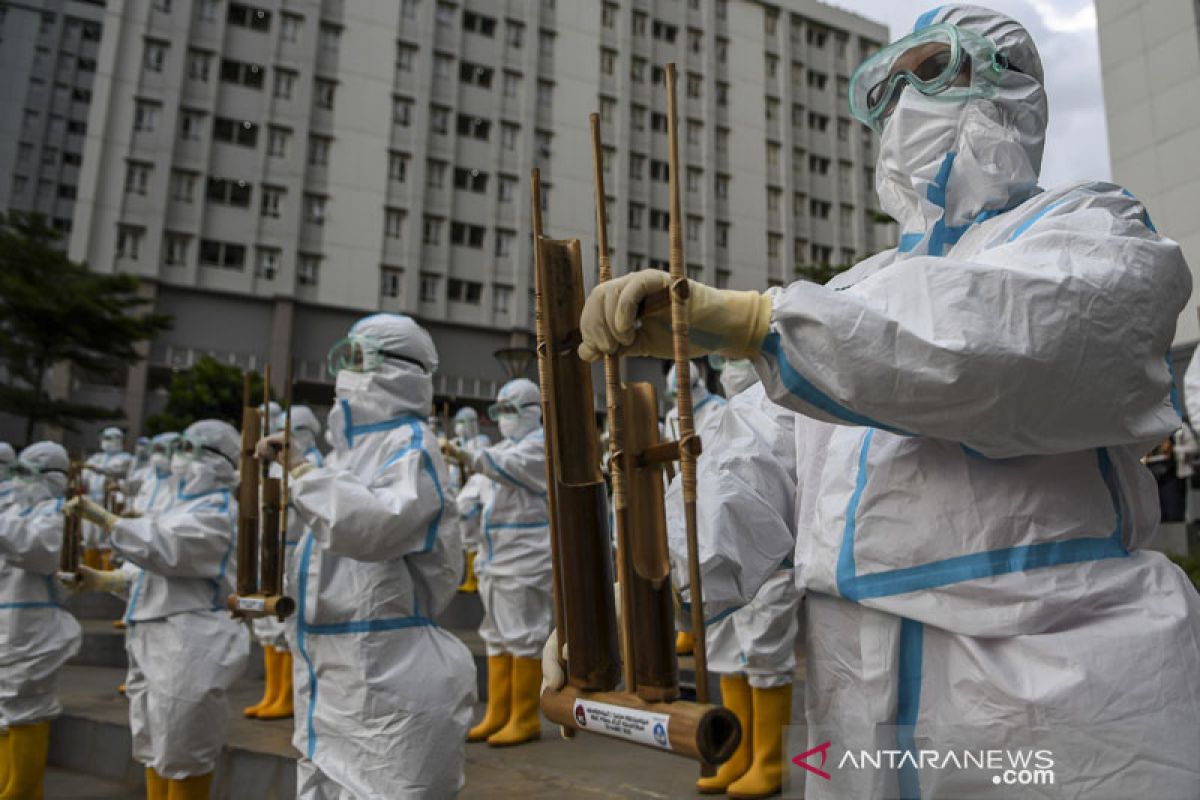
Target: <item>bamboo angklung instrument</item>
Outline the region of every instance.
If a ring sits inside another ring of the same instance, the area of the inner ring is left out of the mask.
[[[650,384],[635,384],[620,388],[618,359],[610,358],[605,365],[612,470],[622,608],[621,637],[625,647],[625,691],[590,691],[571,680],[559,691],[547,689],[540,700],[545,717],[567,729],[596,732],[697,759],[704,769],[729,759],[742,737],[737,718],[727,709],[705,703],[674,700],[678,693],[663,494],[662,465],[680,456],[684,448],[698,449],[699,441],[694,435],[679,442],[659,442],[656,393]],[[560,243],[542,239],[535,196],[535,251],[538,261],[540,318],[548,339],[547,354],[554,354],[558,363],[582,364],[575,351],[579,338],[582,284],[578,242]],[[592,630],[571,629],[571,605],[578,600],[578,584],[587,576],[555,558],[555,573],[563,582],[563,603],[566,608],[568,655],[574,655],[577,643],[588,644]],[[597,181],[597,218],[601,280],[610,279],[598,122],[593,115],[593,142]],[[598,451],[598,443],[547,450],[556,470],[588,468],[573,465]],[[558,408],[564,393],[580,392],[579,382],[563,387],[543,374],[542,397]],[[571,425],[596,443],[598,437],[590,420],[577,420]],[[550,258],[554,246],[564,244],[577,262]],[[578,373],[590,399],[590,370]],[[577,530],[563,527],[553,533],[561,540]],[[592,564],[592,572],[608,571],[602,565]],[[554,301],[576,296],[577,304]]]
[[[79,580],[81,573],[80,567],[82,544],[82,517],[77,513],[65,513],[63,517],[63,538],[60,553],[58,576],[60,580],[69,583]],[[64,502],[85,494],[81,472],[81,464],[77,461],[71,461],[68,468]]]

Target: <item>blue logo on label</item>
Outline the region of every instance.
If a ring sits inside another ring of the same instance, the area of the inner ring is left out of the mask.
[[[667,746],[667,734],[664,725],[660,722],[655,724],[652,732],[655,740],[660,746]]]

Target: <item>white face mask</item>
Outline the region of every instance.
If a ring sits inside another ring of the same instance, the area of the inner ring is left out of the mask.
[[[340,399],[348,399],[369,389],[372,381],[372,375],[368,372],[360,372],[344,369],[338,372],[335,381],[335,394]]]
[[[513,437],[519,428],[520,418],[520,414],[509,414],[507,413],[498,415],[498,425],[502,436],[509,439]]]
[[[150,462],[154,470],[159,473],[165,472],[170,469],[170,460],[166,453],[153,453],[150,458]]]
[[[187,474],[189,465],[191,460],[181,453],[176,453],[171,456],[170,465],[170,471],[173,476],[181,478]]]
[[[460,439],[465,439],[468,434],[468,427],[466,422],[456,422],[454,425],[454,435]]]
[[[101,451],[107,454],[114,454],[120,452],[121,448],[121,444],[120,440],[114,439],[103,439],[101,442]]]
[[[731,398],[755,383],[758,377],[750,360],[741,359],[727,361],[725,368],[720,372],[720,381],[727,398]]]
[[[925,183],[933,182],[946,155],[955,148],[966,105],[966,101],[950,102],[929,97],[910,87],[906,87],[883,131],[880,143],[877,185],[882,208],[904,225],[920,217],[924,192],[914,185],[914,177]]]

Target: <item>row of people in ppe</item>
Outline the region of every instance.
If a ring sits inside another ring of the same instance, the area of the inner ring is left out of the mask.
[[[89,497],[99,504],[123,505],[125,500],[124,485],[133,463],[133,456],[124,450],[124,432],[118,427],[107,427],[101,433],[99,439],[100,449],[86,460],[83,466],[84,489]],[[110,551],[102,531],[92,523],[86,521],[83,526],[84,561],[93,568],[108,567]]]
[[[825,286],[801,282],[765,293],[716,290],[693,282],[688,300],[692,350],[752,359],[770,399],[796,413],[796,587],[806,595],[806,719],[814,745],[830,732],[853,749],[986,749],[999,740],[1081,755],[1055,764],[1055,782],[1066,794],[1196,796],[1200,788],[1194,753],[1200,750],[1200,601],[1180,570],[1144,547],[1158,527],[1154,492],[1138,456],[1180,426],[1166,355],[1191,281],[1178,245],[1156,233],[1144,206],[1118,186],[1088,181],[1044,192],[1037,186],[1047,110],[1040,60],[1027,30],[1008,17],[979,7],[951,4],[924,15],[916,27],[938,26],[940,40],[912,41],[913,58],[892,60],[876,98],[882,137],[876,176],[881,206],[902,225],[901,245],[863,261]],[[640,299],[666,285],[666,276],[648,271],[599,285],[584,306],[582,356],[617,351],[667,358],[672,347],[662,320],[635,322]],[[905,766],[897,770],[842,771],[836,785],[807,773],[806,796],[1004,796],[1011,790],[985,776]],[[976,71],[985,51],[957,42],[962,30],[976,33],[1004,58],[986,58],[991,78]],[[934,42],[952,75],[940,82],[915,49]],[[973,86],[978,79],[991,86],[986,94],[938,89]]]
[[[459,515],[459,534],[465,550],[464,582],[458,587],[460,592],[473,593],[479,591],[475,563],[482,535],[480,524],[481,516],[477,513],[468,513]],[[476,452],[491,445],[491,439],[480,431],[478,413],[469,406],[464,406],[456,412],[453,423],[454,435],[450,442],[465,452]],[[468,497],[477,496],[488,479],[485,475],[473,471],[454,458],[448,461],[451,477],[451,484],[456,501],[459,494],[465,490]],[[468,512],[472,506],[468,503]]]

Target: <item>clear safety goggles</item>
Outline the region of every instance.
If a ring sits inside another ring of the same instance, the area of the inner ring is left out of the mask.
[[[210,452],[223,459],[236,469],[238,465],[224,453],[214,447],[207,445],[200,437],[181,437],[176,444],[175,452],[181,455],[185,460],[193,461],[201,457],[204,452]]]
[[[176,448],[176,444],[173,442],[156,442],[151,445],[151,453],[157,455],[163,455],[169,457],[173,454]]]
[[[995,96],[1000,78],[1010,67],[1007,58],[992,41],[973,31],[947,23],[937,23],[919,30],[882,49],[858,67],[851,79],[849,89],[850,111],[860,121],[879,133],[898,102],[906,83],[925,95],[949,102]]]
[[[502,415],[519,415],[521,409],[525,408],[538,407],[540,403],[532,402],[523,404],[508,400],[502,400],[490,405],[487,410],[488,417],[494,422],[498,422]]]
[[[63,470],[56,468],[40,468],[34,465],[18,460],[8,467],[8,474],[12,480],[22,483],[32,483],[41,479],[42,475],[53,473],[66,474]]]
[[[410,357],[387,349],[379,342],[369,337],[355,335],[351,335],[334,344],[329,351],[327,357],[327,368],[330,375],[335,377],[342,369],[357,372],[371,372],[379,369],[385,358],[396,359],[416,366],[426,373],[430,370],[419,361]]]

